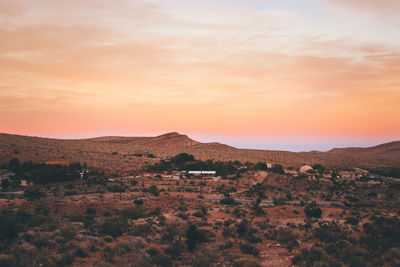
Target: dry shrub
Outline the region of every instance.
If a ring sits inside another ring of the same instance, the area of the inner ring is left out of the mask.
[[[260,267],[260,266],[256,260],[251,258],[240,258],[233,261],[233,266],[236,267]]]
[[[192,253],[185,263],[190,266],[195,267],[217,266],[219,265],[221,259],[220,255],[217,254],[217,250],[216,250],[212,248],[204,247],[200,247],[196,252]]]
[[[111,217],[107,217],[102,224],[100,228],[100,232],[104,234],[109,235],[115,238],[123,234],[126,230],[128,226],[128,224],[126,218],[121,216],[115,216]]]
[[[145,224],[136,224],[133,226],[131,228],[129,232],[132,235],[137,236],[141,236],[145,237],[152,233],[152,228],[151,224],[147,223],[143,223]]]
[[[16,262],[16,260],[14,256],[5,254],[0,254],[0,266],[7,267],[15,266]]]

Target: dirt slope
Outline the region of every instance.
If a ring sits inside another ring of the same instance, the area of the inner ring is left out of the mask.
[[[255,162],[262,161],[282,164],[286,166],[298,166],[305,163],[310,164],[320,163],[328,167],[364,167],[391,166],[396,167],[400,166],[400,142],[394,142],[368,148],[355,148],[333,149],[327,152],[297,152],[262,150],[240,149],[218,143],[202,143],[195,141],[184,135],[173,132],[154,137],[104,137],[72,140],[35,137],[7,134],[0,134],[0,163],[4,163],[14,156],[22,161],[31,160],[35,162],[41,162],[57,160],[86,162],[90,165],[108,169],[135,169],[141,167],[145,164],[157,161],[161,158],[172,156],[182,152],[193,154],[197,159],[234,160]],[[149,151],[158,158],[137,157],[133,155],[143,150]]]

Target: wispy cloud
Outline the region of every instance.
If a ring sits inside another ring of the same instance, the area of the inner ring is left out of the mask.
[[[371,9],[377,12],[384,10],[387,10],[396,11],[392,9],[394,8],[400,8],[400,4],[399,1],[395,0],[321,0],[329,2],[328,1],[358,9]]]
[[[347,136],[357,134],[363,136],[377,135],[388,136],[400,131],[400,126],[393,123],[400,114],[400,110],[397,104],[400,100],[400,53],[396,41],[385,35],[370,36],[370,31],[365,30],[358,36],[351,36],[349,31],[340,25],[332,31],[328,30],[336,17],[322,7],[320,12],[327,12],[324,20],[313,10],[294,10],[285,6],[253,10],[245,5],[229,6],[222,4],[186,4],[170,1],[168,5],[162,2],[118,1],[43,1],[33,4],[27,1],[2,1],[0,8],[3,15],[0,25],[0,109],[9,113],[8,117],[0,117],[0,131],[59,134],[112,129],[119,132],[160,132],[173,129],[195,133],[207,132],[225,133],[234,132],[249,136],[274,135],[320,135]],[[355,7],[357,0],[346,4],[338,0],[329,0],[335,4]],[[364,5],[373,6],[377,1],[367,1]],[[378,30],[383,25],[380,20],[375,26]],[[53,126],[62,122],[62,128]],[[387,5],[397,5],[389,0]]]

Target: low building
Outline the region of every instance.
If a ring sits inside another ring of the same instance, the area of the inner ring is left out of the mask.
[[[185,171],[172,171],[172,173],[171,174],[175,176],[185,176],[187,172]]]
[[[305,173],[309,171],[312,171],[313,169],[312,167],[308,165],[306,165],[302,166],[299,170],[300,173]]]
[[[188,174],[191,175],[198,177],[198,176],[209,177],[215,177],[216,175],[216,171],[188,171]]]

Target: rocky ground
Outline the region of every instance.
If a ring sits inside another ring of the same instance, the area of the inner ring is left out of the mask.
[[[0,266],[292,266],[369,266],[395,266],[400,262],[399,239],[399,185],[364,178],[310,179],[311,174],[299,176],[262,172],[248,171],[233,179],[223,179],[216,181],[196,178],[175,180],[156,174],[113,177],[90,175],[86,180],[33,186],[29,189],[46,193],[40,197],[0,199],[1,215],[0,226]],[[257,198],[262,202],[274,203],[271,205],[257,205]]]

